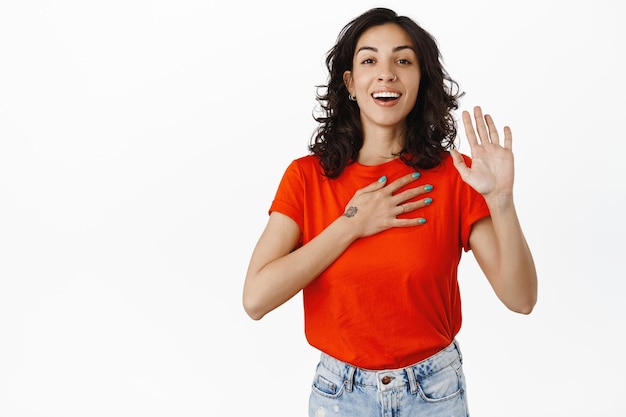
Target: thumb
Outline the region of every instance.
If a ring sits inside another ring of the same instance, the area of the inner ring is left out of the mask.
[[[364,192],[370,192],[375,191],[382,188],[386,185],[387,181],[387,176],[383,175],[376,181],[359,190],[359,191]]]
[[[374,192],[382,188],[386,185],[387,181],[387,177],[383,175],[382,177],[381,177],[376,181],[356,191],[353,197],[356,197],[367,193]]]
[[[461,176],[463,178],[468,175],[470,170],[465,161],[463,157],[457,150],[451,148],[450,153],[455,167]]]
[[[387,177],[383,175],[376,181],[362,188],[357,190],[353,196],[347,204],[345,209],[348,210],[355,199],[356,198],[368,193],[374,192],[382,188],[386,185],[387,181]]]

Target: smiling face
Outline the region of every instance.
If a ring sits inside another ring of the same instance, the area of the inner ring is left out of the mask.
[[[380,127],[398,129],[405,129],[405,119],[416,103],[420,80],[420,71],[418,57],[412,41],[408,34],[399,26],[395,24],[384,24],[369,28],[360,37],[357,43],[353,60],[352,71],[345,71],[343,78],[349,92],[357,100],[360,110],[362,126],[364,130],[374,127]]]

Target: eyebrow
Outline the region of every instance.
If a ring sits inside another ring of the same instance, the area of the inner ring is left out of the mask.
[[[393,52],[397,52],[402,50],[409,49],[413,51],[415,53],[417,53],[414,47],[409,45],[402,45],[393,48]],[[357,54],[362,51],[368,50],[370,51],[379,52],[377,48],[369,46],[363,46],[356,51]]]

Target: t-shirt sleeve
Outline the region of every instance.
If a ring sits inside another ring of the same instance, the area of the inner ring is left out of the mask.
[[[462,180],[459,175],[461,191],[461,243],[463,248],[466,252],[470,250],[469,238],[472,226],[478,221],[490,215],[489,209],[483,196]],[[464,155],[467,166],[471,166],[471,159]]]
[[[269,209],[269,213],[276,211],[288,216],[296,222],[302,231],[303,230],[304,196],[304,181],[301,168],[297,160],[292,162],[287,168],[280,182],[274,199]]]

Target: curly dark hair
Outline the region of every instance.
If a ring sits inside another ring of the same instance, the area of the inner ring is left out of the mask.
[[[346,70],[352,70],[352,63],[357,43],[363,32],[372,27],[390,23],[398,25],[406,31],[416,48],[421,72],[421,77],[416,104],[407,116],[404,146],[398,155],[404,163],[417,169],[427,169],[435,167],[441,163],[445,151],[453,147],[457,132],[456,123],[450,112],[458,108],[458,100],[463,94],[460,90],[457,82],[452,79],[444,68],[439,50],[435,38],[408,17],[397,15],[394,11],[384,8],[374,8],[357,17],[345,26],[340,33],[335,44],[328,52],[325,63],[329,73],[328,84],[319,86],[316,98],[321,107],[321,114],[313,117],[320,124],[313,135],[309,148],[314,155],[318,156],[325,175],[330,178],[336,178],[342,173],[346,166],[356,160],[363,143],[359,108],[355,101],[349,100],[349,93],[344,82],[343,75]]]

